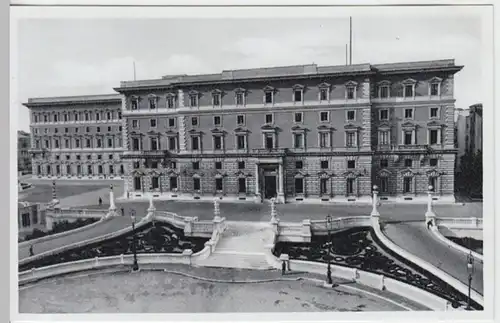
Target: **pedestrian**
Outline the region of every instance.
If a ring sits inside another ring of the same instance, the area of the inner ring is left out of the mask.
[[[285,275],[286,271],[286,263],[284,259],[282,262],[282,275]]]
[[[30,257],[34,256],[34,254],[33,245],[30,245],[29,251]]]
[[[124,209],[122,206],[121,210],[122,216],[126,215],[124,213]]]
[[[429,220],[427,223],[427,227],[429,230],[431,226],[432,228],[432,220]]]
[[[100,196],[98,202],[99,202],[99,206],[103,205],[102,204],[102,199]]]

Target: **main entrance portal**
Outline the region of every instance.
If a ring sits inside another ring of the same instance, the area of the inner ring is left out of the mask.
[[[265,173],[264,180],[264,197],[265,199],[269,199],[275,197],[277,192],[277,187],[276,183],[277,177],[276,175],[266,175]]]
[[[285,202],[283,191],[284,183],[283,168],[281,163],[277,162],[267,162],[265,163],[261,162],[257,164],[256,171],[256,194],[262,199],[268,200],[272,198],[276,198],[279,204]]]

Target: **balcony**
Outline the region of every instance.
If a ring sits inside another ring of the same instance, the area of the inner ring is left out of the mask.
[[[250,151],[254,154],[261,156],[280,156],[278,157],[284,156],[287,154],[288,150],[287,148],[259,148],[257,149],[253,149]]]
[[[36,154],[40,154],[44,155],[49,152],[49,149],[45,148],[31,148],[33,149],[29,149],[28,151],[31,155],[35,156]]]
[[[121,157],[123,159],[127,159],[144,158],[148,159],[157,158],[166,158],[173,157],[173,153],[171,151],[167,150],[136,150],[134,151],[125,151]]]
[[[378,151],[385,151],[389,152],[400,151],[417,151],[426,152],[430,150],[430,146],[426,145],[378,145],[377,148]]]

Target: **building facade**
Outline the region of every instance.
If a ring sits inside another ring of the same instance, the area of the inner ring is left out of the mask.
[[[45,230],[45,208],[42,204],[38,203],[33,203],[22,201],[24,202],[18,202],[18,228],[19,238],[23,239],[27,235],[32,233],[34,229]]]
[[[465,137],[466,147],[467,151],[471,153],[475,153],[480,150],[482,152],[482,129],[483,125],[482,114],[482,104],[476,104],[469,107],[469,114],[466,119],[466,132]]]
[[[462,69],[451,60],[371,65],[326,66],[308,65],[225,71],[218,74],[165,76],[160,79],[123,82],[114,90],[121,94],[121,135],[123,146],[122,162],[125,169],[125,190],[130,198],[149,195],[193,199],[213,198],[260,201],[274,197],[280,202],[321,202],[370,201],[373,185],[377,185],[382,199],[415,200],[426,196],[430,184],[438,200],[453,200],[455,150],[454,141],[454,99],[453,92],[454,74]]]
[[[31,99],[25,104],[30,110],[32,170],[34,177],[52,179],[76,179],[119,178],[125,175],[124,168],[120,157],[123,151],[121,128],[122,121],[121,100],[119,94],[90,96],[45,98],[37,98]]]
[[[29,150],[31,148],[30,139],[30,134],[23,131],[17,131],[17,161],[18,161],[17,165],[18,173],[24,174],[28,174],[32,172],[31,160],[31,156]]]

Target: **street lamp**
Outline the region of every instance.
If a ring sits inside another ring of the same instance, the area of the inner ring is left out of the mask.
[[[470,306],[471,296],[471,289],[472,275],[474,272],[474,258],[472,254],[472,252],[471,251],[467,257],[467,262],[468,282],[468,295],[467,306],[467,310],[471,310]]]
[[[331,272],[331,268],[330,251],[332,243],[331,240],[331,231],[332,219],[331,215],[327,215],[326,218],[326,222],[328,237],[328,254],[327,273],[327,283],[331,285],[333,283],[332,281]]]
[[[135,227],[135,210],[131,209],[130,211],[130,215],[132,223],[132,232],[133,236],[132,247],[133,257],[134,257],[132,270],[135,272],[136,270],[137,272],[139,268],[137,260],[136,242]]]

